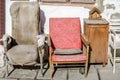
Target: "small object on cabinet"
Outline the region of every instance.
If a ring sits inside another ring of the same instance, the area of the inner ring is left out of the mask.
[[[95,7],[91,9],[89,13],[89,19],[101,19],[102,18],[100,14],[101,14],[100,10]]]

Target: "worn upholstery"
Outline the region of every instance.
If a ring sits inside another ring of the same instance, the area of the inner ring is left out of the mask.
[[[12,19],[12,34],[13,38],[17,41],[18,44],[36,44],[37,42],[37,38],[34,37],[36,36],[40,33],[38,32],[39,28],[39,17],[40,13],[39,4],[36,2],[16,2],[12,4],[10,8],[10,11]]]
[[[16,40],[17,45],[16,45],[7,51],[6,53],[9,60],[9,64],[10,63],[14,65],[19,65],[34,64],[36,63],[38,58],[39,58],[38,54],[37,45],[37,39],[36,37],[39,33],[39,24],[40,20],[39,19],[40,15],[40,11],[39,4],[36,2],[15,2],[11,5],[10,10],[10,11],[12,19],[12,38],[13,38],[15,42]]]
[[[16,45],[18,46],[14,46],[12,49],[8,50],[7,55],[8,56],[10,56],[8,58],[10,63],[14,65],[22,65],[29,64],[27,65],[31,64],[35,64],[37,61],[38,54],[37,49],[37,47],[33,45]]]

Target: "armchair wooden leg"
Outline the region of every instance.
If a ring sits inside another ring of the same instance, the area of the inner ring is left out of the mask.
[[[87,46],[86,54],[87,52],[86,57],[87,57],[85,65],[85,77],[87,77],[88,69],[88,64],[89,54],[88,56],[89,52],[89,46]]]
[[[105,67],[106,65],[105,61],[102,66]]]
[[[87,77],[88,69],[88,63],[85,63],[85,77]]]
[[[50,71],[50,80],[52,80],[52,63],[51,59],[49,59]]]

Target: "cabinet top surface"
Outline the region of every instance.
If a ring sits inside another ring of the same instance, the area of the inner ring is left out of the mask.
[[[105,19],[94,20],[85,18],[84,21],[85,23],[90,24],[109,24],[109,22]]]

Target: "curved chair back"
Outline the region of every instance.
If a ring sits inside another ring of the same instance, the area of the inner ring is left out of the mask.
[[[20,3],[21,2],[16,2],[14,3],[13,3],[10,9],[11,14],[12,18],[12,35],[14,39],[15,39],[18,44],[37,44],[37,39],[36,37],[39,33],[39,16],[38,16],[40,11],[39,6],[40,5],[36,2],[30,2],[32,3],[28,2],[24,2]]]

